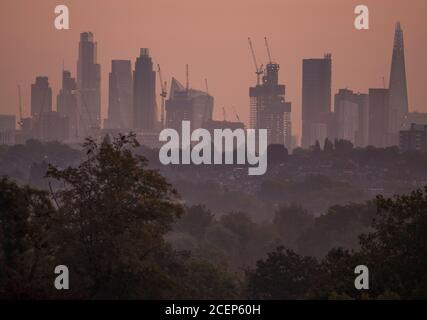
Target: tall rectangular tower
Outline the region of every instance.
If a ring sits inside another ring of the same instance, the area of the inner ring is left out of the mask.
[[[43,77],[36,77],[35,83],[31,85],[31,117],[39,117],[43,113],[52,111],[52,90],[49,84],[48,77],[41,76]]]
[[[302,147],[307,148],[315,144],[317,139],[322,145],[324,139],[327,135],[328,129],[328,121],[331,110],[331,74],[332,62],[330,54],[326,54],[323,59],[303,59],[303,66],[302,101]]]
[[[4,115],[0,114],[0,145],[11,145],[15,144],[16,140],[15,136],[16,130],[16,116],[14,115]]]
[[[78,137],[77,125],[78,121],[77,98],[77,92],[76,94],[77,85],[75,79],[71,77],[71,73],[68,71],[63,71],[62,83],[62,87],[57,97],[57,111],[60,116],[68,118],[69,128],[69,138],[73,141],[77,141]]]
[[[131,60],[112,60],[112,68],[109,77],[109,96],[108,115],[108,119],[105,126],[112,129],[117,129],[128,130],[133,128],[133,115],[132,92],[132,75]]]
[[[368,143],[368,121],[369,101],[368,94],[359,93],[355,93],[351,90],[345,89],[340,89],[336,95],[335,93],[334,109],[336,136],[328,138],[335,138],[349,140],[356,146],[361,147],[365,147]]]
[[[84,138],[90,135],[94,135],[100,129],[101,119],[101,97],[100,93],[101,87],[101,71],[100,66],[97,62],[97,45],[91,32],[85,32],[80,34],[79,53],[77,67],[78,108],[79,116],[79,126],[78,130],[80,138]]]
[[[382,148],[388,146],[388,137],[389,119],[387,116],[389,113],[389,89],[369,89],[369,145]]]
[[[153,64],[152,59],[149,54],[149,50],[146,48],[142,48],[139,56],[136,61],[133,79],[133,104],[134,126],[137,130],[154,130],[157,126],[157,117],[156,94],[155,96],[156,88],[156,74],[153,68]]]

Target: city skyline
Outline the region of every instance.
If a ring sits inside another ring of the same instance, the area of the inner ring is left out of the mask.
[[[76,301],[138,301],[143,304],[139,311],[154,319],[230,317],[272,319],[290,314],[279,301],[356,301],[427,300],[427,91],[427,0],[204,0],[2,0],[0,8],[0,301]]]
[[[406,57],[410,110],[426,111],[426,94],[422,88],[425,61],[414,58],[427,50],[426,44],[421,41],[426,29],[422,27],[421,13],[416,10],[425,5],[420,1],[412,1],[403,8],[403,2],[392,3],[367,1],[371,14],[371,29],[367,31],[356,31],[353,26],[354,15],[351,1],[346,4],[330,1],[329,9],[334,12],[319,11],[315,18],[308,12],[303,12],[307,17],[300,21],[291,21],[304,29],[292,28],[292,32],[286,33],[286,27],[290,22],[272,13],[272,22],[267,24],[264,15],[250,27],[246,28],[247,19],[253,19],[249,13],[260,5],[250,1],[243,8],[245,17],[243,26],[227,35],[219,32],[215,38],[204,37],[201,46],[195,46],[194,30],[185,25],[183,32],[190,32],[190,40],[182,36],[181,45],[172,39],[166,30],[173,22],[163,23],[164,28],[155,28],[153,23],[152,31],[140,31],[136,37],[135,25],[129,29],[129,22],[118,18],[123,13],[140,7],[134,2],[123,1],[120,6],[110,3],[104,6],[97,6],[95,0],[82,11],[78,9],[82,3],[77,1],[70,4],[71,30],[62,32],[53,29],[53,5],[49,0],[39,5],[30,22],[40,21],[35,29],[45,34],[49,42],[41,41],[32,46],[34,39],[23,42],[24,32],[28,26],[23,20],[26,12],[16,18],[17,28],[12,30],[11,46],[2,55],[11,56],[9,50],[21,46],[34,47],[27,52],[34,55],[32,63],[37,66],[24,69],[30,63],[24,59],[18,67],[13,61],[7,65],[2,61],[2,70],[16,66],[16,72],[2,72],[1,113],[17,113],[16,83],[20,84],[23,90],[24,116],[29,114],[28,87],[37,75],[48,75],[55,97],[59,91],[62,65],[60,61],[65,60],[65,69],[70,70],[75,78],[76,50],[79,32],[92,31],[98,43],[98,56],[101,67],[101,98],[102,119],[107,118],[108,94],[108,75],[112,59],[130,59],[133,64],[141,46],[150,48],[156,63],[160,63],[166,79],[170,82],[171,77],[184,78],[186,62],[190,64],[190,85],[197,89],[204,88],[203,80],[208,77],[210,90],[215,98],[214,119],[220,119],[223,106],[229,110],[229,120],[234,121],[232,107],[236,108],[241,118],[248,125],[249,113],[247,87],[254,85],[256,78],[246,40],[248,35],[252,36],[258,61],[267,62],[263,39],[263,34],[270,38],[273,56],[281,66],[280,82],[286,84],[288,100],[293,102],[292,119],[294,132],[300,136],[302,59],[321,56],[326,52],[331,52],[333,58],[332,81],[332,94],[345,87],[357,92],[367,92],[370,87],[382,87],[382,76],[388,83],[393,41],[393,32],[396,21],[401,21],[405,34]],[[300,7],[295,0],[279,4],[274,2],[267,4],[274,6],[280,11],[286,10],[286,15],[301,13],[302,7],[317,6],[312,0]],[[224,4],[210,4],[211,9],[202,14],[196,4],[193,10],[206,20],[201,26],[203,31],[207,27],[210,35],[214,31],[210,29],[212,18],[219,15],[218,9]],[[109,17],[117,17],[115,26],[105,24],[101,19],[89,22],[93,27],[86,27],[89,23],[88,19],[97,9]],[[163,0],[155,4],[149,1],[150,5],[140,12],[144,16],[169,2]],[[114,44],[125,27],[128,34],[120,40],[129,40],[126,46]],[[232,3],[225,14],[227,25],[231,14],[237,12],[238,4]],[[348,51],[343,44],[337,44],[342,37],[359,50]],[[204,54],[207,49],[218,55],[218,64]],[[320,36],[309,33],[320,20],[324,21],[318,27]],[[289,46],[290,40],[297,40],[303,36],[307,40],[303,43]],[[226,41],[233,40],[233,46],[220,45],[222,36]],[[156,45],[156,39],[167,33],[167,40]],[[6,6],[17,9],[24,4],[19,1]],[[342,30],[337,34],[330,26],[343,25]],[[230,63],[233,67],[234,78],[228,77],[227,70],[231,68]],[[48,56],[37,54],[37,50],[49,50]],[[189,0],[182,3],[183,8],[195,3]],[[23,56],[24,52],[16,52],[17,57]],[[4,78],[7,73],[9,82],[5,83]],[[359,60],[351,59],[355,55],[360,56]],[[261,23],[265,27],[254,30]],[[244,18],[236,14],[235,20]],[[176,32],[176,37],[180,39],[180,32]],[[57,56],[47,60],[53,53]],[[138,23],[130,18],[133,25]],[[343,14],[337,15],[333,9]],[[327,32],[320,33],[325,27]],[[147,41],[140,41],[142,36]],[[377,48],[372,46],[374,40]]]

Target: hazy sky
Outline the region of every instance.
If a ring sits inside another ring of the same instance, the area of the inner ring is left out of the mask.
[[[210,92],[215,98],[215,118],[222,118],[222,107],[226,107],[228,120],[235,120],[233,106],[237,109],[241,118],[247,122],[249,110],[248,87],[254,84],[256,80],[252,59],[248,48],[247,37],[252,37],[259,63],[268,60],[262,37],[268,36],[273,57],[280,65],[280,82],[286,85],[286,99],[293,102],[293,120],[294,132],[300,133],[302,58],[322,57],[325,52],[332,52],[333,66],[333,94],[340,88],[346,87],[357,91],[366,92],[369,87],[382,87],[382,76],[388,82],[395,21],[400,20],[404,31],[410,110],[427,111],[427,0],[199,0],[36,0],[1,0],[0,5],[0,113],[17,113],[18,102],[16,85],[20,83],[23,91],[24,115],[29,115],[30,85],[38,74],[48,76],[54,91],[54,107],[61,80],[62,60],[75,77],[79,32],[92,31],[98,44],[98,59],[102,69],[102,114],[106,117],[108,102],[108,76],[112,59],[131,59],[133,64],[141,47],[148,47],[156,63],[160,63],[164,76],[169,82],[172,75],[185,84],[185,64],[190,64],[190,87],[204,89],[204,77],[208,78]],[[370,31],[356,31],[354,27],[354,7],[359,4],[366,4],[370,10]],[[71,29],[59,31],[54,28],[54,7],[60,4],[69,5]]]

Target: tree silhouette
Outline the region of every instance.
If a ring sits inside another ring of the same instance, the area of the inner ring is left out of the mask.
[[[63,170],[50,166],[47,176],[59,180],[65,187],[56,192],[55,197],[59,207],[58,211],[61,221],[60,229],[61,239],[60,244],[64,249],[60,258],[74,270],[77,278],[75,282],[82,286],[83,291],[94,297],[128,297],[150,295],[144,288],[150,288],[150,283],[159,286],[168,279],[160,271],[161,267],[155,257],[165,251],[164,234],[169,231],[174,220],[181,215],[182,210],[177,193],[158,172],[146,168],[147,163],[145,159],[132,153],[131,148],[138,145],[134,135],[121,135],[112,141],[105,140],[99,144],[89,138],[84,146],[87,153],[87,159],[77,167],[70,167]]]
[[[52,274],[53,266],[53,257],[55,250],[55,244],[52,238],[52,229],[54,213],[54,208],[47,193],[43,191],[39,191],[26,186],[22,187],[6,178],[1,178],[0,183],[0,299],[47,298],[51,290],[50,281],[45,280]]]

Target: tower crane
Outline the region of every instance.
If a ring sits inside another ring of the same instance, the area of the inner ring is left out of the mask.
[[[161,90],[160,97],[161,95],[161,124],[163,128],[165,124],[165,100],[167,96],[167,84],[166,80],[164,83],[163,80],[160,66],[161,65],[157,64],[158,71],[160,84]]]
[[[209,95],[209,92],[208,81],[206,77],[205,80],[206,93]]]
[[[20,85],[17,86],[18,90],[19,107],[19,119],[18,124],[21,129],[23,125],[23,120],[22,107],[22,103],[21,92]]]
[[[266,47],[269,60],[270,65],[273,62],[270,49],[268,42],[267,37],[264,37]]]
[[[253,47],[252,42],[250,37],[248,37],[249,46],[251,51],[252,56],[255,67],[255,72],[257,76],[257,85],[260,85],[260,77],[263,73],[263,67],[262,63],[259,67],[256,58],[256,56]]]
[[[222,108],[223,114],[223,120],[225,123],[226,119],[226,111],[225,107]]]
[[[233,107],[233,109],[235,113],[236,118],[240,123],[240,118],[237,112],[235,107]]]
[[[189,66],[190,65],[186,64],[186,89],[188,93],[189,90]]]

